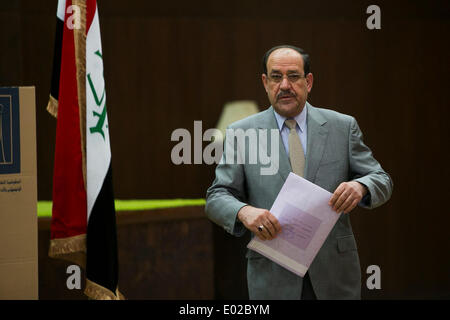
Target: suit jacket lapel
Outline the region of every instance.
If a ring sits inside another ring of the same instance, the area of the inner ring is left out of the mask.
[[[328,135],[328,130],[326,126],[327,121],[320,113],[318,110],[307,103],[307,151],[304,178],[310,181],[314,182],[317,171],[325,149],[326,142]]]
[[[284,147],[274,113],[273,106],[267,109],[264,118],[262,122],[258,123],[258,128],[263,129],[269,129],[268,136],[270,140],[270,136],[271,138],[270,130],[275,129],[279,131],[278,138],[278,143],[279,147],[277,151],[279,154],[279,168],[278,173],[281,177],[284,182],[292,170],[286,151]],[[269,139],[268,146],[271,145],[270,141]],[[275,152],[274,150],[270,150],[270,152]]]

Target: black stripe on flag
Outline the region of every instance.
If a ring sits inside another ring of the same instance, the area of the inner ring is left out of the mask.
[[[56,26],[55,39],[54,48],[53,65],[51,85],[50,94],[54,99],[58,100],[59,94],[60,69],[61,67],[61,56],[62,48],[63,32],[64,22],[58,18],[56,20]]]
[[[100,192],[96,200],[89,218],[87,229],[86,244],[87,251],[86,264],[86,276],[89,280],[110,290],[115,294],[118,283],[118,265],[117,248],[116,221],[112,177],[112,168],[110,164]]]

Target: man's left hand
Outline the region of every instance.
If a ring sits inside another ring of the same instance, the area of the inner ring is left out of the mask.
[[[367,192],[367,188],[362,184],[358,182],[354,181],[341,183],[335,191],[328,204],[334,208],[332,209],[338,213],[342,212],[344,213],[348,213],[355,208]]]

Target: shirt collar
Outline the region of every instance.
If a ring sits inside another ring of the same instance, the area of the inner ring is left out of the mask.
[[[307,103],[305,103],[305,105],[301,113],[299,114],[295,117],[292,119],[295,119],[299,127],[301,132],[304,132],[306,126],[307,108]],[[279,130],[282,131],[284,124],[284,123],[287,118],[279,114],[273,109],[278,126]]]

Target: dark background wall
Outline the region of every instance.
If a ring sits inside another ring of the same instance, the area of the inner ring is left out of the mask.
[[[175,143],[170,141],[172,130],[183,127],[193,133],[193,120],[202,120],[204,130],[215,126],[223,106],[229,100],[254,99],[262,110],[267,107],[267,99],[260,80],[260,58],[269,47],[284,43],[298,45],[310,53],[315,81],[310,101],[313,105],[332,108],[356,117],[375,156],[394,180],[394,193],[389,203],[372,211],[356,210],[350,214],[359,246],[364,281],[367,265],[380,265],[382,273],[382,290],[363,292],[366,298],[409,297],[413,298],[450,297],[450,249],[447,229],[450,219],[446,201],[448,197],[449,160],[447,123],[450,115],[448,93],[450,10],[449,1],[376,1],[381,9],[381,30],[367,30],[366,25],[368,1],[225,1],[183,1],[157,2],[137,0],[127,2],[98,0],[99,5],[116,198],[150,198],[203,197],[214,176],[214,166],[200,165],[175,166],[171,163],[170,152]],[[45,110],[50,87],[55,23],[56,1],[1,1],[0,10],[0,85],[36,85],[39,200],[51,199],[53,158],[56,122]]]

